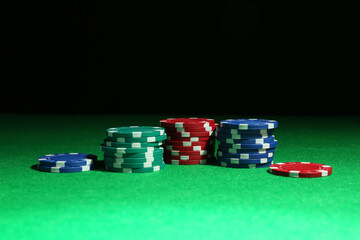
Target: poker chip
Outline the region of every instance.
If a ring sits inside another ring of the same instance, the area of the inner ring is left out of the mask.
[[[189,132],[175,132],[167,131],[167,134],[171,135],[173,137],[178,138],[199,137],[204,137],[211,136],[213,135],[213,131],[207,131],[197,132],[193,131]]]
[[[188,128],[195,127],[207,127],[215,124],[215,120],[214,119],[200,118],[193,117],[189,118],[171,118],[160,120],[160,125],[166,128],[167,127],[172,127],[179,128],[190,127]]]
[[[185,160],[169,159],[164,159],[165,163],[169,164],[180,165],[204,165],[208,163],[208,160],[207,159],[201,160]]]
[[[172,155],[164,153],[164,159],[168,159],[183,160],[198,160],[213,159],[213,154],[203,155]]]
[[[107,136],[112,137],[116,137],[135,138],[152,137],[164,135],[165,133],[164,128],[159,127],[141,126],[131,126],[127,127],[122,127],[110,128],[106,130]]]
[[[207,127],[186,127],[182,128],[170,127],[166,127],[166,131],[169,132],[201,132],[211,132],[215,130],[216,129],[216,125],[215,124]]]
[[[238,139],[238,140],[245,139],[253,139],[266,138],[270,136],[267,134],[245,134],[247,133],[239,134],[230,134],[224,133],[217,131],[215,131],[215,136],[219,138],[223,138]]]
[[[154,172],[162,170],[165,164],[163,160],[163,156],[164,150],[162,146],[162,141],[166,139],[165,129],[161,127],[141,126],[130,126],[126,127],[107,128],[106,133],[107,137],[101,145],[101,149],[104,153],[104,160],[105,168],[109,171],[127,173],[139,173]]]
[[[108,152],[104,151],[104,156],[114,157],[121,158],[146,158],[151,157],[162,156],[164,152],[163,148],[161,147],[160,146],[157,150],[148,152],[132,153],[126,153]]]
[[[221,161],[217,161],[218,165],[223,167],[238,168],[263,168],[268,167],[273,163],[271,162],[263,164],[233,164]]]
[[[278,140],[274,140],[274,141],[266,143],[259,144],[243,143],[232,143],[234,144],[228,143],[221,143],[221,146],[226,148],[239,149],[266,149],[273,148],[277,147],[278,142],[276,141]]]
[[[113,162],[120,163],[137,163],[152,162],[156,161],[157,162],[162,160],[164,156],[160,155],[153,157],[134,158],[130,158],[114,157],[109,156],[105,155],[104,156],[104,161],[106,162],[115,163]]]
[[[165,150],[165,154],[168,154],[173,156],[188,155],[207,155],[208,153],[208,151],[206,150],[193,151],[177,150]]]
[[[75,172],[88,171],[96,165],[97,161],[97,156],[95,155],[83,153],[61,153],[59,154],[50,154],[42,156],[38,158],[38,170],[48,172]]]
[[[161,159],[161,160],[149,162],[135,163],[127,163],[113,162],[109,162],[105,165],[111,166],[115,168],[145,168],[158,166],[162,164],[163,163],[163,159]]]
[[[93,167],[92,165],[81,166],[65,167],[54,167],[46,166],[38,164],[38,170],[45,172],[58,173],[71,173],[80,172],[89,171],[94,168]]]
[[[233,164],[265,164],[273,161],[273,157],[254,159],[247,159],[233,158],[219,157],[218,155],[217,160],[219,161],[228,163]]]
[[[200,118],[192,117],[194,118],[171,118],[160,120],[160,126],[164,127],[168,139],[164,143],[164,149],[165,147],[164,155],[165,163],[170,164],[182,165],[203,164],[213,161],[215,145],[214,136],[214,132],[219,124],[216,124],[214,119]]]
[[[221,121],[215,132],[216,137],[220,143],[217,150],[216,159],[216,163],[221,166],[236,168],[258,168],[269,167],[272,163],[274,159],[274,153],[278,143],[274,135],[274,130],[278,125],[277,121],[273,120],[259,119],[229,119]]]
[[[126,148],[114,147],[110,147],[102,145],[101,146],[101,151],[102,151],[110,153],[125,153],[123,154],[130,153],[135,153],[150,152],[159,151],[159,148],[155,147],[151,147],[135,148]]]
[[[275,149],[271,149],[270,151],[269,149],[264,153],[234,153],[224,152],[220,150],[217,151],[217,156],[221,157],[230,158],[249,159],[256,159],[273,157],[274,155]]]
[[[161,170],[164,169],[165,165],[164,161],[161,165],[149,167],[139,168],[122,168],[114,167],[110,165],[106,165],[106,169],[109,171],[115,172],[130,173],[141,173],[156,172]]]
[[[220,127],[223,128],[227,128],[243,130],[251,130],[258,129],[256,130],[263,129],[273,129],[278,127],[278,125],[277,121],[273,120],[257,119],[227,119],[229,120],[224,120],[220,122]]]
[[[274,135],[271,135],[271,136],[264,138],[246,139],[239,139],[227,138],[223,138],[219,137],[218,139],[222,142],[228,144],[261,144],[274,142],[275,138]]]
[[[108,136],[106,140],[114,142],[123,143],[149,143],[160,142],[166,139],[167,137],[165,134],[163,135],[148,137],[133,138],[129,137],[110,137]]]
[[[170,145],[166,145],[166,150],[176,150],[193,151],[198,151],[205,150],[210,147],[205,146],[207,145],[203,146],[184,146]]]
[[[317,163],[305,162],[283,162],[285,163],[280,163],[272,164],[270,167],[269,172],[275,175],[290,177],[299,178],[308,178],[323,177],[328,176],[332,174],[332,166]]]
[[[200,137],[181,137],[167,136],[166,140],[167,139],[169,141],[186,141],[197,142],[201,141],[206,142],[210,141],[214,139],[212,136]]]
[[[203,147],[214,144],[214,141],[212,140],[208,141],[165,141],[165,145],[184,146],[205,146]]]
[[[158,147],[162,145],[162,142],[129,142],[131,143],[123,142],[109,141],[105,139],[104,142],[104,146],[122,148],[141,148],[154,147]]]
[[[223,152],[234,153],[267,153],[273,150],[275,150],[275,148],[261,149],[242,149],[230,148],[223,146],[224,145],[220,143],[218,149],[219,150]]]
[[[218,129],[217,127],[217,132],[221,134],[242,135],[240,134],[255,135],[272,135],[274,131],[274,129],[266,129],[248,130],[243,130],[228,128],[219,127]]]

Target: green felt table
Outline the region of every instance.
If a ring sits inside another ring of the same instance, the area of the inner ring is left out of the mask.
[[[275,156],[275,162],[297,161],[308,161],[332,165],[333,173],[330,177],[303,179],[274,176],[265,169],[236,169],[207,165],[186,166],[166,165],[165,169],[154,173],[134,174],[116,173],[99,170],[80,173],[65,174],[40,172],[33,168],[39,156],[51,153],[74,152],[94,153],[103,159],[99,146],[105,137],[105,128],[132,125],[143,125],[158,126],[160,118],[179,117],[156,114],[138,115],[24,115],[2,114],[0,118],[0,150],[1,154],[0,169],[0,219],[1,239],[275,239],[360,239],[360,116],[346,116],[264,116],[279,121],[279,127],[274,134],[279,143]],[[230,118],[241,118],[245,116],[197,116],[215,118],[217,122]]]

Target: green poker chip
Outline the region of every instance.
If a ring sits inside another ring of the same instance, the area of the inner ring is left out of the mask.
[[[153,157],[162,156],[164,152],[163,148],[157,148],[157,149],[151,152],[146,152],[128,153],[124,153],[112,152],[104,151],[104,156],[122,158],[146,158]]]
[[[106,165],[106,169],[109,171],[117,172],[128,173],[139,173],[154,172],[159,171],[165,168],[165,163],[163,163],[157,166],[141,168],[117,168],[112,166]]]
[[[133,138],[137,138],[152,137],[166,135],[165,133],[165,129],[161,127],[143,126],[130,126],[128,127],[122,127],[110,128],[106,130],[107,136],[110,137],[116,137]]]
[[[145,143],[137,142],[129,143],[123,142],[119,142],[109,141],[105,139],[104,142],[104,146],[120,148],[138,148],[155,147],[160,147],[162,144],[162,142],[143,142]]]
[[[147,137],[136,138],[126,137],[110,137],[108,136],[106,140],[113,141],[113,142],[126,143],[130,143],[137,142],[144,143],[157,142],[165,140],[167,138],[166,135],[159,135],[161,136]]]
[[[106,166],[110,166],[116,168],[144,168],[157,166],[162,164],[163,162],[163,160],[162,159],[155,161],[151,162],[133,163],[127,163],[115,162],[107,160],[104,159]]]
[[[162,155],[158,155],[153,157],[148,157],[130,158],[123,158],[110,156],[104,155],[104,161],[109,162],[116,163],[114,162],[121,163],[140,163],[149,162],[153,162],[157,161],[158,162],[163,160],[163,156]]]
[[[150,152],[154,152],[161,148],[157,147],[153,147],[135,148],[126,148],[114,147],[110,147],[102,145],[101,146],[101,151],[109,153],[125,153],[123,154],[131,153],[135,153]]]

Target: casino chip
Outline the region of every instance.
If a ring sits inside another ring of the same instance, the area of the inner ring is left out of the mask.
[[[219,126],[216,130],[215,135],[220,143],[218,147],[216,158],[216,163],[220,166],[235,168],[259,168],[268,167],[272,164],[275,150],[278,143],[273,134],[275,129],[278,125],[277,121],[273,120],[257,119],[229,119],[221,121]]]
[[[127,173],[142,173],[158,171],[164,169],[165,164],[163,158],[164,150],[162,146],[163,142],[166,138],[165,129],[161,127],[143,126],[131,126],[127,127],[122,127],[110,128],[106,130],[107,137],[101,145],[101,149],[104,153],[104,160],[105,168],[109,171]]]
[[[317,163],[305,162],[283,162],[285,163],[280,163],[272,164],[270,167],[269,172],[275,175],[290,177],[299,178],[308,178],[323,177],[328,176],[332,174],[332,167],[327,165]]]
[[[46,172],[57,173],[66,173],[79,172],[88,171],[95,168],[97,161],[97,156],[91,154],[77,153],[62,153],[60,154],[50,154],[42,156],[38,158],[38,170]]]
[[[160,120],[160,125],[165,128],[167,139],[165,142],[164,162],[168,164],[183,165],[190,165],[207,164],[214,160],[214,148],[215,150],[214,131],[219,124],[216,124],[214,119],[200,118],[171,118]]]

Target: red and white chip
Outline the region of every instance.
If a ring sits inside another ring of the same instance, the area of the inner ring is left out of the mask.
[[[174,150],[165,150],[164,149],[165,153],[167,153],[173,156],[188,155],[207,155],[208,153],[208,151],[207,150],[193,151]]]
[[[212,133],[214,133],[213,131],[207,132],[208,131],[198,132],[168,132],[168,131],[166,132],[168,136],[180,138],[179,137],[197,137],[205,137],[215,135]]]
[[[160,125],[164,127],[173,127],[177,128],[192,127],[207,127],[215,124],[215,120],[213,119],[201,118],[197,118],[193,117],[195,118],[172,118],[160,120]]]
[[[215,138],[211,136],[201,137],[181,137],[171,136],[167,136],[167,140],[170,141],[188,141],[193,142],[206,141],[210,141],[208,140],[213,139]]]
[[[214,144],[215,141],[211,139],[212,140],[206,141],[165,141],[164,144],[167,145],[185,146],[208,146],[212,144]]]
[[[166,132],[180,132],[178,133],[185,132],[211,132],[215,130],[217,126],[218,125],[211,125],[207,127],[206,127],[189,128],[189,127],[178,128],[174,127],[166,127]]]
[[[211,147],[210,145],[208,146],[186,146],[170,145],[165,145],[165,149],[168,150],[175,150],[192,151],[198,151],[210,149],[211,151]]]
[[[170,160],[165,160],[163,161],[167,164],[180,165],[200,165],[198,164],[203,165],[208,163],[208,161],[206,160],[191,160],[185,161],[173,159],[168,159]]]
[[[168,154],[164,154],[164,160],[168,160],[171,159],[187,161],[188,160],[202,160],[206,159],[213,158],[213,156],[212,154],[204,155],[177,155],[179,156]]]
[[[272,174],[283,176],[299,178],[308,178],[323,177],[328,176],[332,174],[332,166],[317,163],[305,162],[285,162],[283,163],[279,163],[273,164],[269,167]]]

